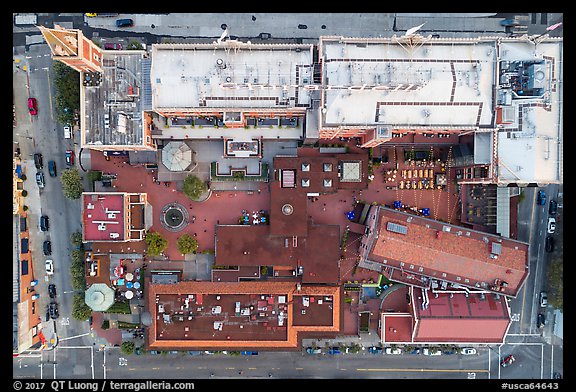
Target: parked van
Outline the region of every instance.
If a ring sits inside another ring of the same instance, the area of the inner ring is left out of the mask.
[[[66,139],[70,139],[72,137],[71,128],[71,127],[67,125],[65,126],[64,127],[64,138]]]
[[[116,26],[119,27],[129,27],[133,26],[133,20],[131,19],[118,19],[116,22]]]

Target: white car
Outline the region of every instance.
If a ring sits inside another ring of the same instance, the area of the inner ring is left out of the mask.
[[[71,130],[70,126],[66,125],[63,129],[64,129],[64,136],[66,139],[70,139],[71,137]]]
[[[552,234],[555,232],[556,222],[555,218],[551,217],[548,218],[547,232],[548,234]]]
[[[433,356],[441,355],[442,353],[442,351],[440,350],[432,350],[424,347],[423,352],[424,355]]]
[[[398,348],[394,348],[388,347],[385,349],[385,353],[388,354],[397,355],[402,354],[402,350]]]
[[[460,352],[463,355],[473,355],[477,354],[477,350],[475,348],[465,347],[467,348],[462,348]]]
[[[45,261],[45,266],[46,272],[48,275],[52,275],[54,273],[54,269],[53,260],[49,259]]]

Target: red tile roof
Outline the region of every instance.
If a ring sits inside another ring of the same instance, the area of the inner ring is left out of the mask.
[[[370,247],[368,260],[403,269],[404,274],[423,275],[472,287],[477,284],[488,290],[497,278],[509,285],[502,289],[502,294],[516,296],[528,274],[528,244],[526,243],[464,228],[386,208],[380,207],[377,211],[378,215],[376,228],[369,236],[368,243]],[[407,229],[407,234],[400,234],[386,229],[389,222],[403,226]],[[492,243],[501,245],[501,252],[496,259],[491,257]],[[442,228],[449,228],[450,232],[444,232]]]
[[[498,343],[503,341],[510,323],[510,319],[505,297],[501,296],[497,300],[494,294],[486,294],[483,301],[478,294],[469,294],[469,298],[462,294],[454,294],[452,298],[446,293],[440,293],[436,299],[432,293],[428,293],[429,301],[427,309],[423,310],[421,306],[423,300],[420,289],[414,289],[412,294],[413,302],[413,310],[416,321],[414,342],[491,342]]]

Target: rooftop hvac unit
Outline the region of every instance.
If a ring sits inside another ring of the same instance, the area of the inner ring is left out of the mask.
[[[445,226],[442,227],[442,231],[445,232],[449,232],[451,231],[451,227],[443,225]]]
[[[114,239],[119,238],[119,233],[110,233],[110,238]]]
[[[98,225],[97,229],[100,231],[104,231],[106,230],[106,226],[103,224],[99,224],[101,225]]]
[[[86,209],[94,209],[94,205],[90,203],[88,203],[86,207],[88,208]]]
[[[397,233],[406,235],[407,233],[407,227],[405,226],[403,226],[393,222],[388,222],[387,225],[387,230],[390,231]]]

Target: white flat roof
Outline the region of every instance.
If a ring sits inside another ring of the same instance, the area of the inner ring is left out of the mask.
[[[266,44],[251,44],[234,41],[226,41],[221,44],[152,44],[152,60],[151,77],[153,108],[190,108],[209,107],[222,108],[287,108],[309,103],[309,91],[292,85],[312,84],[312,45]]]
[[[546,60],[547,80],[544,99],[512,99],[512,106],[516,114],[516,123],[504,127],[498,134],[498,175],[500,183],[517,182],[532,182],[547,183],[562,182],[562,104],[562,41],[550,42],[542,42],[537,45],[527,41],[517,41],[513,42],[501,42],[501,60],[515,61],[522,60]]]
[[[326,88],[324,99],[326,108],[324,126],[351,125],[375,125],[439,127],[447,126],[474,127],[491,124],[492,120],[494,66],[496,59],[495,42],[441,42],[430,39],[412,47],[406,43],[398,44],[393,37],[388,42],[367,40],[333,41],[321,39],[324,59],[323,71]]]

